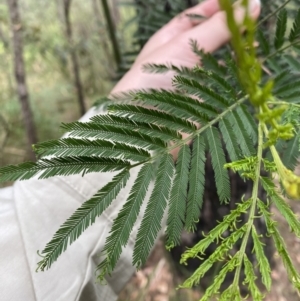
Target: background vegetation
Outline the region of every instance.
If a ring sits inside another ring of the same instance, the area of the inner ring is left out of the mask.
[[[63,0],[47,1],[24,0],[19,2],[19,10],[21,18],[20,28],[23,38],[23,56],[25,62],[29,97],[39,141],[61,137],[59,126],[62,121],[66,122],[78,119],[81,115],[77,99],[77,91],[73,83],[73,73],[71,57],[71,52],[75,52],[78,60],[85,104],[88,109],[97,100],[109,92],[116,78],[116,66],[110,39],[100,0],[91,0],[87,1],[73,0],[70,4],[70,20],[73,36],[70,44],[66,36],[66,29]],[[0,165],[13,164],[28,159],[26,131],[23,125],[22,114],[16,91],[16,86],[13,69],[13,52],[8,7],[5,2],[0,2]],[[134,22],[126,22],[135,16],[135,10],[129,5],[117,5],[117,1],[109,1],[111,5],[111,12],[114,24],[117,28],[117,34],[123,50],[130,42],[130,38],[134,29]]]

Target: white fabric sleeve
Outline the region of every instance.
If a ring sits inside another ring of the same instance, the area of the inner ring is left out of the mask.
[[[115,301],[118,294],[134,272],[134,269],[131,264],[133,245],[133,238],[136,234],[137,226],[135,226],[128,245],[122,255],[112,276],[107,278],[107,285],[101,285],[96,282],[95,269],[102,259],[98,256],[102,249],[111,226],[112,221],[128,196],[130,189],[137,174],[137,170],[132,170],[129,182],[109,208],[97,219],[95,224],[88,228],[79,239],[70,246],[66,252],[62,254],[49,270],[36,273],[37,262],[41,259],[37,254],[37,250],[42,250],[62,223],[85,201],[91,197],[112,178],[115,173],[98,173],[88,174],[83,176],[56,177],[44,180],[37,180],[21,181],[17,182],[11,187],[0,190],[0,273],[1,277],[0,286],[0,301],[92,301]],[[83,118],[86,120],[97,112],[92,110]]]

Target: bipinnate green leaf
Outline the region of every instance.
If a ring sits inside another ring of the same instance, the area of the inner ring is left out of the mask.
[[[241,214],[246,213],[248,209],[252,203],[252,199],[248,199],[248,200],[238,204],[236,209],[231,211],[230,214],[226,215],[222,221],[214,228],[202,239],[195,245],[192,248],[188,249],[182,254],[180,262],[182,264],[187,264],[187,260],[191,258],[195,258],[204,254],[206,249],[216,240],[218,240],[221,236],[228,228],[232,227],[236,227],[236,223]]]
[[[274,95],[280,98],[282,98],[286,101],[292,101],[292,98],[298,96],[299,98],[300,84],[300,80],[295,80],[295,79],[281,86],[275,86],[273,91]]]
[[[236,161],[240,159],[241,157],[241,151],[237,141],[237,138],[229,121],[228,120],[223,118],[219,123],[219,127],[223,137],[223,139],[231,161]]]
[[[76,157],[81,156],[93,156],[111,158],[117,158],[130,160],[137,161],[142,161],[146,160],[150,158],[150,154],[148,151],[128,145],[124,143],[114,143],[109,141],[101,140],[75,139],[77,138],[66,138],[58,140],[53,140],[37,144],[34,148],[35,152],[40,155],[44,156],[53,155],[57,157],[61,157],[72,156]]]
[[[248,134],[242,121],[239,114],[237,112],[233,112],[229,114],[224,118],[224,119],[228,120],[231,124],[234,129],[235,129],[235,133],[238,138],[238,143],[242,152],[242,157],[247,157],[251,156],[255,154],[254,142]]]
[[[174,81],[174,83],[175,87],[184,90],[186,90],[189,94],[194,95],[198,97],[212,106],[218,111],[221,109],[225,109],[230,105],[230,101],[224,97],[208,87],[201,84],[198,81],[180,76],[175,76]]]
[[[196,113],[197,118],[201,117],[205,121],[207,121],[206,118],[211,117],[216,117],[218,114],[216,109],[212,106],[208,104],[202,102],[187,95],[183,94],[177,92],[177,93],[170,91],[167,92],[168,99],[174,99],[176,104],[176,106],[179,102],[181,107],[182,106],[188,105],[194,108],[199,113]],[[164,94],[165,93],[167,91],[163,90]]]
[[[278,193],[274,183],[269,178],[265,177],[261,177],[261,182],[264,189],[268,194],[272,201],[275,205],[281,214],[282,214],[289,225],[291,229],[295,234],[296,236],[300,238],[300,222],[298,218],[287,203]]]
[[[251,232],[253,240],[255,255],[256,253],[256,257],[260,271],[262,278],[262,282],[265,286],[268,291],[270,291],[272,282],[271,275],[271,270],[269,262],[265,254],[263,249],[263,245],[259,238],[259,237],[254,226],[252,226],[252,230]]]
[[[289,65],[292,70],[298,72],[299,72],[300,68],[300,63],[298,59],[296,59],[298,58],[292,55],[287,54],[283,56],[286,61]]]
[[[123,207],[118,214],[114,221],[109,235],[106,239],[106,243],[102,252],[105,256],[105,259],[99,264],[97,268],[100,272],[99,278],[102,280],[106,274],[110,274],[114,269],[122,251],[122,248],[126,246],[128,242],[130,234],[137,219],[142,204],[145,198],[151,179],[153,175],[154,167],[152,163],[147,163],[140,170],[132,188],[129,196]]]
[[[287,11],[286,9],[282,9],[279,13],[277,18],[276,29],[274,44],[274,45],[276,49],[280,49],[283,46],[285,39],[284,39],[287,27]]]
[[[218,59],[214,57],[214,55],[208,52],[203,51],[199,46],[197,40],[191,40],[190,44],[194,53],[199,56],[201,60],[201,64],[206,70],[213,71],[216,73],[221,75],[221,76],[226,74],[226,67],[219,63]]]
[[[204,294],[200,300],[201,301],[209,301],[215,294],[219,294],[219,291],[221,286],[224,281],[227,274],[231,272],[240,264],[239,259],[238,253],[237,253],[225,263],[222,268],[214,278],[213,283],[206,289]],[[221,294],[221,296],[219,300],[225,301],[226,300],[227,301],[229,296],[230,296],[230,300],[235,301],[242,301],[242,299],[238,287],[231,286]]]
[[[152,105],[161,110],[165,111],[165,112],[174,116],[188,120],[191,120],[203,123],[207,123],[209,119],[209,115],[216,117],[217,113],[212,107],[208,116],[204,110],[203,110],[200,102],[190,97],[181,95],[179,94],[163,90],[161,91],[154,91],[151,93],[138,93],[137,98],[141,101],[145,101],[145,104]]]
[[[257,32],[258,34],[258,39],[259,45],[264,55],[266,56],[270,54],[270,46],[269,42],[266,37],[263,31],[259,29]]]
[[[219,301],[229,301],[227,300],[234,301],[242,301],[244,300],[241,295],[239,286],[231,284],[229,287],[222,292],[218,300]]]
[[[179,131],[183,131],[187,133],[191,133],[195,131],[197,127],[193,123],[189,121],[172,115],[167,113],[152,109],[145,108],[140,106],[126,105],[116,104],[118,105],[113,105],[109,106],[109,110],[110,114],[113,114],[120,117],[124,117],[129,118],[135,121],[142,122],[153,123],[159,126],[163,126]]]
[[[294,265],[287,251],[287,248],[277,228],[274,223],[270,223],[271,227],[271,235],[274,241],[277,251],[280,256],[287,271],[288,276],[290,280],[290,281],[293,285],[299,292],[300,288],[300,276],[298,271],[296,270]]]
[[[185,218],[186,208],[187,191],[188,187],[189,173],[191,158],[191,153],[190,149],[188,145],[183,145],[179,152],[175,170],[175,177],[172,184],[171,192],[169,202],[168,217],[167,221],[166,238],[166,245],[169,249],[175,246],[180,244],[180,239],[183,228]]]
[[[205,77],[207,81],[211,82],[210,86],[215,89],[218,88],[222,94],[226,95],[230,98],[235,99],[236,97],[236,91],[235,87],[231,85],[229,81],[225,77],[220,74],[220,72],[209,71],[201,67],[197,66],[194,69],[195,74],[196,74],[202,77]]]
[[[245,279],[243,283],[243,284],[248,286],[248,288],[253,299],[253,300],[258,301],[262,301],[264,297],[264,296],[260,291],[255,282],[255,281],[257,278],[254,271],[253,266],[249,259],[248,259],[246,253],[244,256],[244,257]]]
[[[11,165],[6,167],[0,168],[0,181],[5,181],[26,180],[38,175],[38,179],[44,179],[58,175],[65,176],[77,174],[83,174],[94,172],[108,172],[121,170],[130,167],[130,163],[124,160],[107,158],[99,158],[94,156],[84,157],[71,157],[44,159],[40,159],[37,163],[27,162],[15,166]]]
[[[216,248],[213,254],[209,256],[209,258],[204,261],[199,267],[180,287],[185,288],[191,288],[199,283],[201,279],[208,271],[213,265],[215,263],[224,261],[228,254],[228,251],[232,249],[234,245],[239,239],[243,237],[247,229],[247,223],[240,228],[233,232],[227,237],[223,239],[222,238],[222,243]]]
[[[269,67],[272,72],[277,73],[281,72],[282,70],[282,68],[281,68],[279,60],[276,58],[278,57],[272,56],[272,53],[271,55],[267,57],[267,62]]]
[[[68,131],[68,138],[41,143],[35,146],[35,151],[42,157],[38,162],[0,168],[0,181],[26,180],[33,177],[46,178],[58,175],[64,176],[94,172],[109,172],[122,171],[80,207],[59,229],[41,253],[42,259],[37,265],[40,270],[48,269],[66,249],[72,243],[108,208],[128,181],[130,168],[137,165],[141,167],[126,201],[114,221],[102,253],[104,259],[98,266],[100,280],[112,272],[129,240],[154,174],[157,176],[138,231],[133,253],[133,263],[139,268],[145,263],[160,230],[165,209],[169,203],[166,233],[168,248],[180,244],[180,236],[183,228],[193,231],[199,218],[204,196],[206,149],[210,154],[218,195],[222,203],[230,200],[230,184],[227,168],[241,172],[243,177],[249,179],[260,181],[272,202],[287,221],[292,231],[300,238],[300,222],[290,207],[280,195],[271,179],[257,176],[260,171],[258,162],[264,167],[264,171],[272,172],[277,168],[274,163],[261,158],[263,134],[257,149],[258,131],[256,116],[257,108],[249,108],[241,103],[248,99],[257,106],[261,103],[252,101],[254,97],[260,98],[260,93],[271,73],[274,84],[272,95],[266,92],[265,105],[271,109],[276,100],[299,103],[300,80],[295,77],[299,72],[298,56],[300,37],[300,8],[294,20],[288,20],[287,10],[283,8],[289,0],[276,11],[277,20],[274,43],[275,51],[271,53],[272,46],[266,31],[258,31],[258,47],[254,46],[254,31],[256,24],[246,17],[242,25],[235,22],[232,0],[219,0],[220,4],[227,13],[228,26],[231,32],[234,54],[223,49],[215,55],[200,50],[196,41],[191,41],[192,49],[201,61],[201,67],[189,68],[166,64],[147,64],[144,69],[153,73],[174,72],[173,88],[179,90],[151,90],[131,91],[107,98],[108,113],[92,117],[88,123],[76,122],[62,126]],[[293,264],[267,204],[262,203],[253,192],[252,197],[242,202],[199,242],[183,254],[181,263],[186,264],[190,258],[200,258],[211,244],[220,241],[219,245],[210,256],[182,286],[189,288],[197,284],[206,273],[217,265],[221,265],[211,284],[205,291],[201,301],[207,301],[215,295],[222,301],[243,301],[237,279],[223,292],[219,291],[227,274],[244,265],[245,277],[244,282],[255,301],[264,300],[256,284],[255,269],[245,253],[245,243],[251,234],[253,242],[253,251],[256,256],[263,283],[269,291],[271,286],[270,267],[261,239],[252,223],[255,213],[254,206],[248,223],[241,225],[240,218],[256,202],[260,213],[265,219],[267,229],[295,287],[300,291],[300,277]],[[294,168],[300,155],[297,114],[292,123],[295,127],[295,137],[282,145],[283,155],[282,161],[288,169]],[[165,5],[156,5],[152,12],[156,22],[141,22],[138,27],[147,33],[136,37],[141,41],[146,41],[148,37],[170,18],[164,13]],[[171,154],[166,154],[169,146],[181,148],[175,165]],[[183,132],[189,134],[193,144],[192,152],[182,139]],[[241,250],[232,254],[237,242],[244,238]],[[133,53],[127,53],[124,63],[133,62]],[[227,165],[223,143],[232,162]],[[170,6],[179,8],[179,1],[170,1]],[[286,34],[288,22],[293,23],[288,36]],[[261,47],[258,61],[255,51]],[[241,27],[245,27],[245,34],[240,35]],[[293,46],[295,51],[286,52]]]
[[[152,138],[158,138],[164,141],[176,140],[181,138],[181,136],[177,131],[153,124],[149,124],[144,122],[138,122],[125,118],[112,115],[98,115],[91,118],[92,121],[87,123],[77,122],[62,125],[62,128],[69,131],[69,136],[75,137],[92,138],[98,138],[109,139],[113,140],[118,141],[119,137],[118,134],[122,135],[119,142],[124,142],[122,141],[126,138],[122,138],[127,134],[127,139],[137,138],[137,144],[142,140],[148,141],[152,144],[164,145],[158,140]],[[111,129],[111,137],[107,134]],[[122,129],[128,130],[123,133]],[[132,143],[135,144],[134,140]],[[116,136],[114,140],[114,135]]]
[[[231,84],[235,86],[236,87],[236,91],[241,91],[238,93],[243,93],[239,95],[241,96],[239,97],[244,97],[244,92],[241,84],[239,80],[239,69],[234,58],[232,58],[232,55],[228,54],[226,55],[225,53],[225,59],[226,67],[229,78],[228,80],[230,80]]]
[[[298,9],[296,17],[293,23],[293,25],[289,35],[289,41],[292,43],[298,39],[300,38],[300,9]]]
[[[205,143],[204,138],[199,134],[193,141],[192,145],[192,149],[191,168],[189,174],[189,184],[187,202],[187,207],[185,223],[185,229],[189,231],[193,231],[196,229],[196,225],[200,215],[200,211],[202,207],[203,201],[205,178],[205,163],[206,159],[205,152]]]
[[[242,104],[238,107],[237,107],[236,111],[239,117],[243,124],[245,129],[248,134],[248,135],[252,141],[252,145],[254,146],[257,144],[258,138],[258,133],[257,124],[253,114],[250,114],[249,109],[250,108],[245,105]]]
[[[63,252],[67,249],[68,245],[72,243],[91,225],[95,222],[96,218],[101,215],[117,196],[120,191],[126,184],[130,175],[128,170],[124,170],[111,179],[113,180],[99,190],[93,197],[82,204],[60,227],[52,239],[41,253],[42,259],[38,264],[37,270],[43,271],[51,267],[51,266]]]
[[[209,127],[205,132],[207,139],[212,162],[212,164],[215,176],[215,180],[217,189],[217,192],[221,202],[227,202],[230,198],[230,184],[229,180],[228,171],[223,167],[226,163],[225,155],[222,146],[219,131],[214,127]]]
[[[176,74],[180,74],[186,77],[191,78],[198,79],[197,75],[196,77],[193,70],[194,69],[183,66],[176,66],[172,64],[162,64],[148,63],[144,65],[143,64],[142,68],[145,72],[150,73],[162,74],[166,73],[170,71],[174,71]]]
[[[287,145],[282,157],[282,160],[283,164],[289,169],[293,171],[298,163],[298,160],[300,156],[300,131],[298,131],[298,132],[292,139],[287,142]]]
[[[294,232],[297,237],[300,238],[300,222],[298,218],[291,208],[283,198],[276,193],[272,195],[271,198],[273,202],[276,206],[281,214],[284,216],[292,231],[293,232]]]
[[[288,253],[287,248],[281,235],[278,230],[277,226],[277,222],[272,219],[272,215],[268,209],[268,205],[265,205],[262,201],[258,200],[258,205],[259,209],[265,220],[268,232],[269,235],[273,238],[276,249],[278,253],[282,260],[287,272],[289,278],[294,287],[299,291],[300,289],[300,276],[298,272],[295,268],[293,263]]]
[[[163,216],[169,197],[172,180],[174,171],[174,167],[173,158],[170,154],[168,154],[161,157],[158,170],[157,175],[152,193],[148,202],[146,210],[139,229],[137,235],[133,253],[133,264],[139,268],[145,263],[148,256],[154,244],[156,238],[161,228],[161,223]]]
[[[164,74],[170,71],[174,71],[180,73],[181,73],[182,70],[180,69],[183,67],[178,67],[172,64],[166,64],[168,63],[163,64],[147,63],[142,66],[143,70],[148,73]]]
[[[255,170],[254,172],[253,167],[256,163],[257,164],[258,159],[257,156],[250,156],[252,157],[247,157],[243,159],[229,163],[225,164],[225,168],[230,168],[232,171],[237,172],[242,172],[241,174],[243,178],[247,178],[254,179],[255,177]]]
[[[157,134],[152,133],[148,135],[138,131],[137,125],[133,128],[127,128],[126,126],[122,126],[122,124],[102,124],[93,122],[83,123],[79,122],[75,122],[70,124],[64,124],[63,128],[69,131],[68,136],[73,137],[91,138],[98,139],[109,140],[113,142],[130,144],[141,148],[145,148],[149,150],[155,150],[165,148],[167,142],[161,139],[163,133],[159,134],[159,138]]]
[[[288,82],[290,82],[293,76],[290,70],[288,69],[286,70],[284,70],[276,75],[274,79],[274,85],[278,90],[281,87],[285,86]]]

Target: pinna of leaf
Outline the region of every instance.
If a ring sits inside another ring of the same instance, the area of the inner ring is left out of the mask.
[[[59,229],[41,253],[42,258],[38,265],[38,270],[48,269],[58,258],[111,204],[123,187],[127,186],[131,169],[140,168],[126,202],[114,221],[102,254],[104,258],[98,267],[100,280],[113,271],[128,240],[141,209],[151,182],[154,177],[154,186],[147,204],[136,238],[133,254],[133,263],[139,268],[144,264],[161,229],[164,211],[168,208],[166,233],[167,247],[171,248],[179,244],[182,230],[194,231],[203,202],[205,175],[206,152],[210,154],[218,195],[222,203],[230,199],[230,184],[227,167],[237,171],[244,177],[253,181],[253,189],[250,197],[239,204],[203,239],[182,256],[182,263],[186,263],[188,259],[201,256],[213,242],[220,240],[220,244],[209,258],[201,264],[194,274],[183,283],[182,287],[190,287],[198,283],[216,262],[223,265],[201,300],[208,300],[217,293],[221,300],[242,300],[239,283],[242,276],[241,269],[244,268],[245,276],[243,280],[254,300],[263,300],[263,294],[256,284],[256,268],[246,255],[247,242],[252,236],[254,244],[253,252],[256,257],[262,282],[268,291],[271,286],[270,269],[261,238],[256,230],[254,221],[258,213],[266,222],[268,235],[272,238],[293,285],[300,290],[300,278],[292,263],[276,224],[268,210],[272,202],[284,217],[296,236],[300,237],[300,222],[282,197],[270,178],[261,177],[261,171],[266,165],[263,155],[265,149],[269,148],[273,158],[269,165],[279,176],[286,191],[292,198],[300,199],[299,178],[283,164],[276,148],[278,141],[289,141],[298,130],[293,123],[282,123],[283,105],[297,107],[294,102],[289,102],[289,95],[300,91],[300,85],[282,88],[275,86],[276,82],[283,85],[294,76],[289,71],[267,80],[254,46],[256,25],[247,12],[248,1],[242,1],[246,13],[241,24],[236,23],[230,1],[220,0],[220,4],[227,16],[228,26],[233,34],[232,47],[236,57],[231,57],[221,64],[214,57],[194,48],[196,54],[211,67],[206,70],[199,68],[187,70],[176,69],[174,81],[175,92],[163,90],[146,92],[142,90],[134,95],[139,103],[109,105],[107,114],[94,117],[87,123],[75,122],[64,126],[68,131],[68,138],[38,144],[34,149],[42,158],[36,163],[27,163],[0,168],[0,179],[4,181],[23,180],[36,176],[46,178],[57,175],[85,174],[91,172],[117,172],[112,181],[103,186],[93,197],[85,202]],[[274,57],[278,56],[285,46],[287,14],[280,10],[273,44],[265,39],[272,52],[264,59],[264,63],[274,66]],[[295,19],[287,40],[291,47],[300,41],[300,12]],[[218,292],[228,272],[234,272],[233,283],[227,290]],[[258,191],[260,184],[267,193],[269,202],[265,205],[259,198]],[[230,253],[237,241],[241,241],[240,250],[234,254]],[[179,149],[178,159],[174,163],[171,153],[175,148]],[[238,221],[242,215],[248,215],[247,223],[240,225]],[[291,156],[299,158],[300,149],[295,147]],[[154,66],[150,68],[167,70],[170,66]],[[251,105],[256,112],[252,116],[247,110]],[[245,35],[239,35],[241,26],[247,30]],[[193,141],[192,152],[187,145],[189,141]],[[226,165],[226,152],[232,161]],[[202,102],[195,101],[195,96],[201,98]],[[282,100],[282,94],[288,97]],[[194,124],[202,124],[199,128]]]

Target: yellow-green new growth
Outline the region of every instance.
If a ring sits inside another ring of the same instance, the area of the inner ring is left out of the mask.
[[[276,165],[278,174],[280,178],[282,184],[288,196],[293,199],[300,200],[300,177],[295,174],[294,172],[286,168],[282,162],[278,153],[275,147],[272,145],[270,148],[274,161]],[[267,132],[267,128],[265,126],[265,132]]]
[[[266,84],[262,85],[262,69],[257,57],[254,45],[255,37],[255,23],[248,14],[248,1],[244,0],[241,4],[245,11],[244,19],[241,24],[237,23],[234,16],[234,9],[229,0],[219,0],[221,7],[226,13],[228,25],[232,35],[232,43],[236,57],[239,73],[239,81],[249,97],[251,103],[257,111],[256,116],[259,122],[258,127],[258,144],[256,156],[251,156],[226,164],[224,168],[230,168],[241,173],[243,177],[250,179],[254,182],[251,199],[241,204],[201,241],[191,249],[186,251],[182,256],[181,263],[186,264],[189,258],[200,257],[214,240],[220,239],[221,244],[209,258],[205,261],[201,265],[190,278],[186,280],[181,287],[191,287],[199,282],[206,272],[217,262],[224,262],[223,268],[214,279],[213,283],[206,291],[201,301],[207,300],[215,294],[220,294],[219,289],[228,272],[235,270],[234,282],[220,296],[220,300],[242,300],[239,290],[239,284],[242,265],[245,269],[244,285],[246,283],[252,296],[256,301],[263,300],[264,296],[255,284],[256,277],[253,267],[246,255],[246,247],[251,234],[254,244],[254,252],[257,259],[263,283],[268,291],[271,287],[270,265],[264,253],[263,246],[254,224],[257,206],[259,206],[266,221],[269,233],[273,238],[277,249],[287,269],[289,276],[295,287],[299,289],[299,276],[293,267],[289,256],[284,247],[283,242],[274,223],[258,198],[259,185],[263,180],[260,175],[262,166],[264,166],[266,171],[278,173],[289,196],[293,198],[300,198],[300,178],[284,166],[274,145],[279,139],[288,140],[294,136],[294,126],[289,123],[285,124],[281,123],[282,116],[285,111],[285,106],[269,108],[268,102],[275,99],[272,93],[273,87],[273,81],[269,80]],[[281,200],[275,197],[274,201],[296,234],[296,223],[294,216],[286,206],[282,205]],[[248,221],[240,228],[230,227],[227,219],[234,217],[233,223],[235,224],[235,219],[243,213],[242,206],[246,207],[246,212],[250,206]],[[263,150],[269,146],[274,159],[274,163],[262,158]],[[232,258],[228,252],[238,240],[242,240],[240,249]],[[263,185],[269,196],[273,199],[276,192],[275,186],[271,181],[272,185]],[[221,238],[228,227],[233,232],[225,238]],[[241,28],[246,29],[247,33],[244,37],[240,33]]]
[[[270,109],[268,106],[268,101],[276,102],[274,96],[272,95],[273,81],[269,80],[264,86],[260,85],[262,78],[262,68],[256,54],[256,50],[254,45],[255,39],[255,21],[249,16],[248,7],[248,0],[243,0],[241,4],[246,12],[243,22],[240,26],[235,19],[234,13],[234,9],[229,1],[225,0],[220,0],[220,4],[222,8],[226,13],[228,26],[232,35],[232,45],[235,51],[237,62],[239,66],[239,78],[244,88],[249,96],[249,99],[253,106],[257,108],[257,118],[264,127],[264,132],[267,140],[263,147],[270,147],[277,170],[283,185],[289,197],[296,199],[300,199],[300,178],[291,171],[286,168],[283,164],[274,145],[279,139],[288,140],[294,137],[294,128],[291,123],[283,124],[280,123],[282,115],[286,111],[286,106],[281,106]],[[240,27],[247,29],[247,34],[243,37],[240,33]],[[247,175],[251,179],[251,173]]]

